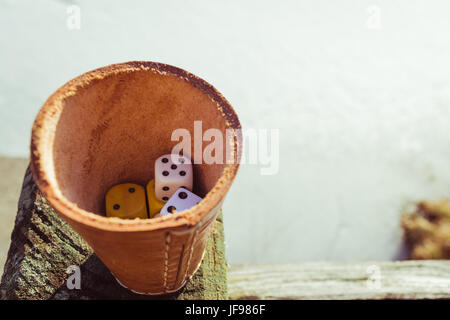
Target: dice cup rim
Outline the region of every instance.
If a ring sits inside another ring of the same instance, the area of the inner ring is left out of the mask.
[[[62,108],[60,103],[66,98],[76,93],[77,89],[87,84],[93,80],[102,79],[108,76],[125,72],[147,71],[173,75],[183,79],[199,89],[220,107],[225,120],[230,129],[240,129],[241,127],[238,117],[229,102],[211,85],[204,80],[180,68],[161,63],[146,61],[132,61],[123,63],[114,64],[96,69],[85,73],[71,80],[58,89],[46,100],[35,119],[32,130],[30,150],[31,156],[30,166],[36,184],[53,207],[64,216],[79,223],[98,229],[117,232],[148,231],[169,228],[180,228],[194,226],[199,222],[212,210],[217,206],[226,194],[236,176],[239,166],[238,155],[242,148],[242,139],[240,135],[236,135],[233,144],[233,163],[227,164],[220,177],[214,186],[198,205],[175,216],[168,216],[150,219],[141,219],[127,220],[116,218],[108,218],[92,212],[82,209],[65,197],[58,187],[50,177],[49,169],[54,168],[49,144],[46,129],[48,123],[55,120]]]

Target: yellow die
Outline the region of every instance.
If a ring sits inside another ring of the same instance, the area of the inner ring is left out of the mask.
[[[105,198],[106,206],[106,217],[115,217],[127,219],[141,218],[143,219],[148,218],[147,209],[145,190],[142,186],[130,183],[126,183],[112,186],[108,191]]]
[[[148,203],[149,212],[150,218],[152,218],[159,213],[165,204],[166,203],[161,201],[156,197],[155,192],[155,179],[151,179],[148,183],[146,187]]]

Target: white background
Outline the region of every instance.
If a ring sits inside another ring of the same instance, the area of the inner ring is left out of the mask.
[[[178,66],[198,75],[214,85],[234,106],[245,128],[280,128],[280,170],[276,176],[260,176],[258,166],[243,165],[224,206],[227,252],[230,263],[293,262],[319,260],[380,260],[401,258],[399,216],[408,204],[421,199],[438,199],[449,195],[450,185],[450,6],[448,1],[237,1],[50,1],[0,0],[0,155],[27,157],[31,124],[38,110],[47,97],[65,82],[84,72],[108,64],[133,60],[153,60]],[[76,3],[81,9],[81,30],[67,29],[67,7]]]

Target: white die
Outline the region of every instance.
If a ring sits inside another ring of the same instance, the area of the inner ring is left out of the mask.
[[[171,197],[178,188],[183,187],[189,190],[192,190],[193,184],[193,168],[190,159],[184,156],[173,154],[167,154],[158,158],[155,162],[155,194],[158,199],[165,202]]]
[[[172,196],[163,207],[160,212],[160,216],[164,216],[169,215],[174,213],[178,213],[189,209],[199,203],[203,199],[188,190],[184,188],[179,188]]]

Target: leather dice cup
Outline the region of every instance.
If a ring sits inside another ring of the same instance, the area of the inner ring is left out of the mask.
[[[150,188],[154,188],[156,197],[170,197],[159,192],[156,185],[147,185],[155,176],[154,161],[162,155],[169,154],[177,142],[170,139],[174,129],[183,128],[191,132],[191,145],[194,146],[193,121],[202,121],[203,132],[211,128],[219,129],[226,138],[226,130],[240,130],[240,123],[232,107],[214,87],[194,75],[173,66],[150,62],[129,62],[109,66],[88,72],[70,81],[57,90],[44,104],[34,122],[31,141],[31,167],[34,179],[41,191],[62,218],[86,240],[120,283],[134,292],[145,294],[164,294],[179,290],[199,267],[211,229],[238,170],[237,155],[242,146],[241,135],[235,135],[232,141],[223,141],[230,145],[228,159],[235,159],[234,163],[210,164],[194,162],[191,177],[195,183],[188,186],[189,178],[180,186],[174,186],[172,190],[187,193],[181,195],[180,200],[189,199],[190,192],[204,199],[199,204],[178,214],[149,219],[123,219],[106,217],[104,196],[111,187],[132,181],[136,184],[128,187],[133,196],[140,197]],[[133,203],[121,202],[129,209],[139,213],[142,208],[132,207]]]

